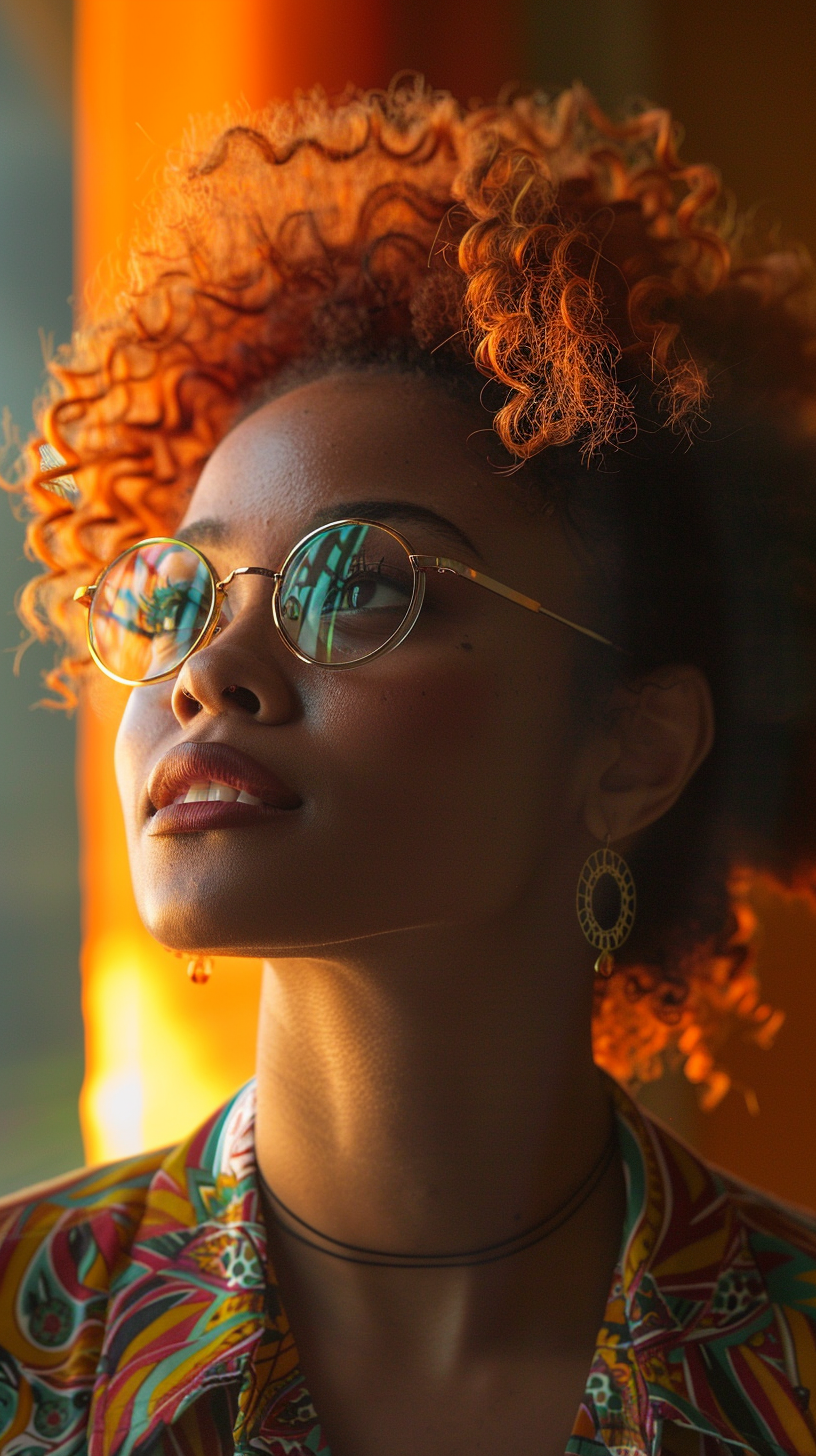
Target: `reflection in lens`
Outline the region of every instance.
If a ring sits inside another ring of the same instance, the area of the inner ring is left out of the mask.
[[[280,584],[278,613],[281,629],[298,652],[312,661],[332,665],[362,660],[386,644],[401,627],[411,607],[414,593],[414,574],[407,552],[397,539],[383,528],[365,523],[349,522],[320,531],[304,543],[289,562]]]
[[[210,620],[214,599],[214,588],[211,573],[196,552],[182,543],[163,541],[135,546],[111,565],[100,582],[92,602],[89,623],[92,645],[102,663],[115,675],[132,683],[148,682],[176,669],[197,643]]]

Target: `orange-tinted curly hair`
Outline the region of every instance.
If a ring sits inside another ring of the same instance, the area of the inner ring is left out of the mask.
[[[171,165],[151,223],[132,248],[115,309],[87,319],[50,366],[52,384],[20,484],[30,511],[29,547],[46,568],[22,594],[22,616],[37,636],[54,634],[68,646],[49,684],[68,701],[86,662],[82,615],[71,607],[72,592],[124,546],[146,535],[172,532],[207,457],[260,387],[289,367],[313,360],[398,358],[490,384],[495,431],[512,458],[545,475],[557,457],[571,479],[590,472],[617,447],[609,501],[626,495],[626,463],[647,440],[641,475],[668,459],[679,489],[633,487],[617,515],[641,522],[639,555],[621,547],[634,664],[646,669],[672,651],[695,659],[695,643],[680,633],[665,646],[634,622],[649,619],[644,562],[684,500],[686,461],[698,456],[712,396],[782,419],[801,456],[812,421],[816,362],[812,277],[804,257],[768,250],[734,214],[712,168],[681,163],[670,115],[654,108],[614,126],[579,86],[550,101],[527,93],[472,111],[410,78],[385,93],[352,93],[334,103],[317,93],[200,129]],[[671,812],[637,871],[645,928],[598,999],[596,1030],[597,1059],[618,1076],[650,1078],[669,1044],[679,1046],[689,1076],[713,1103],[728,1086],[713,1054],[728,1018],[741,1017],[759,1039],[769,1040],[779,1018],[761,1004],[747,953],[747,915],[735,897],[735,872],[751,865],[789,885],[809,883],[816,849],[802,824],[776,802],[749,815],[728,809],[735,772],[715,767],[704,777],[713,807]],[[766,756],[809,741],[810,701],[788,715],[785,744],[767,749],[768,711],[753,714]],[[45,440],[63,454],[80,490],[76,503],[54,494],[52,483],[66,468],[41,469],[37,448]],[[736,711],[732,694],[724,715],[744,746],[748,709]],[[670,913],[654,865],[681,884]],[[798,544],[816,540],[816,526],[798,515]],[[687,563],[696,562],[706,536],[688,536]],[[696,875],[676,867],[698,847]],[[780,522],[776,497],[764,516]]]

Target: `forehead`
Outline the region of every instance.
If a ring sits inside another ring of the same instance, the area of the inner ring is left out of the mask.
[[[346,370],[300,385],[266,404],[244,419],[219,445],[204,470],[184,518],[184,524],[204,517],[220,519],[238,534],[267,522],[289,532],[306,528],[313,517],[331,512],[334,503],[372,499],[409,500],[454,519],[465,531],[488,532],[517,520],[530,528],[530,507],[516,499],[517,493],[498,472],[500,449],[490,428],[490,417],[453,399],[434,381],[394,371]]]

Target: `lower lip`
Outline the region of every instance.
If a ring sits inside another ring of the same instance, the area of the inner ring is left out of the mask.
[[[157,810],[149,822],[147,832],[152,836],[201,833],[209,830],[245,827],[259,822],[283,818],[292,814],[293,809],[283,809],[267,804],[252,805],[235,801],[199,801],[187,803],[175,803]]]

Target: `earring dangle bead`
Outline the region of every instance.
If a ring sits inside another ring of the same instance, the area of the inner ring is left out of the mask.
[[[213,960],[209,956],[195,955],[191,956],[187,952],[187,975],[194,985],[204,985],[210,980],[214,966]],[[178,960],[185,960],[185,952],[180,950],[172,950],[168,947],[163,947]]]
[[[214,966],[212,958],[208,956],[198,955],[190,956],[187,954],[187,976],[194,985],[204,985],[210,980]],[[185,959],[185,951],[175,950],[165,947],[169,954],[180,960]]]
[[[614,954],[628,938],[634,924],[636,905],[635,883],[628,864],[608,843],[604,847],[590,855],[582,868],[577,887],[576,906],[579,923],[587,940],[599,953],[595,963],[595,973],[608,978],[614,969]],[[597,916],[595,899],[596,891],[605,877],[609,877],[617,890],[619,901],[618,915],[611,925],[603,925]]]
[[[210,979],[213,968],[213,962],[211,958],[206,956],[195,956],[188,961],[187,974],[192,983],[196,985],[205,985]]]

